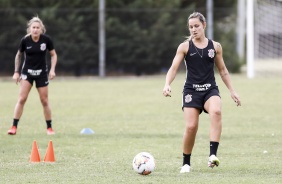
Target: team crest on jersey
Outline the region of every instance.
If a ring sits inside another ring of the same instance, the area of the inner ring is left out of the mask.
[[[209,49],[208,51],[208,55],[210,58],[214,58],[215,54],[215,50],[213,49]]]
[[[192,95],[188,94],[185,96],[185,103],[188,103],[192,101]]]
[[[46,45],[47,44],[43,43],[40,45],[40,49],[43,51],[47,50],[46,49]]]

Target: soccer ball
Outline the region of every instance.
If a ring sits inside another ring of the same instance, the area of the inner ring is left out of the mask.
[[[155,168],[156,165],[155,162],[154,158],[150,153],[146,152],[142,152],[138,154],[134,157],[133,163],[132,163],[134,171],[135,171],[139,174],[143,175],[147,175],[151,173]]]

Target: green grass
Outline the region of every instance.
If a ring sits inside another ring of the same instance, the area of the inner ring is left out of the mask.
[[[209,151],[209,120],[207,115],[203,113],[200,117],[200,124],[192,157],[192,172],[187,174],[179,174],[182,158],[182,136],[184,128],[184,120],[181,108],[181,95],[185,74],[179,74],[172,85],[172,98],[166,98],[161,95],[165,76],[135,77],[112,77],[104,79],[95,78],[71,79],[58,78],[51,82],[49,89],[49,95],[53,116],[53,126],[56,132],[55,136],[47,136],[43,113],[36,89],[32,89],[19,124],[17,136],[10,136],[6,134],[11,125],[14,107],[16,102],[19,89],[11,80],[1,79],[0,104],[0,120],[1,124],[0,145],[0,183],[123,183],[157,183],[164,184],[187,183],[282,183],[282,163],[281,159],[282,145],[281,103],[282,79],[273,77],[249,79],[242,75],[232,75],[232,81],[235,88],[241,97],[242,107],[236,107],[227,89],[217,75],[217,82],[221,92],[223,107],[223,130],[218,155],[221,161],[221,165],[214,169],[207,168],[207,158]],[[133,156],[142,151],[150,152],[156,159],[157,168],[153,173],[147,176],[138,175],[132,169]],[[53,141],[56,163],[30,163],[29,159],[33,140],[37,141],[41,158],[43,160],[49,140]],[[90,128],[95,131],[95,135],[81,135],[80,131],[84,128]],[[263,153],[266,149],[267,153]]]

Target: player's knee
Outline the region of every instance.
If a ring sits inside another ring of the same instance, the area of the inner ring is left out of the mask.
[[[27,99],[27,97],[20,97],[18,101],[19,104],[24,105]]]
[[[48,106],[49,105],[48,100],[49,99],[44,99],[46,98],[42,99],[41,98],[41,102],[42,106]]]
[[[191,132],[189,133],[193,132],[196,132],[198,128],[197,124],[196,123],[194,124],[187,124],[186,127],[186,132]]]
[[[221,109],[214,109],[210,111],[209,114],[213,116],[216,116],[221,117],[222,111],[221,113]]]

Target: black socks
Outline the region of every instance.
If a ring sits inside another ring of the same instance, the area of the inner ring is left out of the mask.
[[[188,165],[190,166],[190,162],[191,154],[184,154],[183,152],[183,165],[187,164]]]
[[[210,156],[213,155],[215,155],[216,157],[218,146],[219,146],[219,142],[216,142],[210,141]]]
[[[17,127],[18,125],[19,119],[13,119],[13,126]]]
[[[48,130],[48,128],[52,128],[52,120],[46,120],[47,128]]]
[[[216,142],[210,141],[210,155],[208,156],[215,155],[216,157],[218,146],[219,146],[219,142]],[[191,166],[190,162],[191,154],[184,154],[183,152],[183,165],[187,164],[187,165]]]
[[[47,128],[48,130],[48,128],[52,128],[52,120],[46,120]],[[19,119],[13,119],[13,126],[17,127],[18,125]]]

